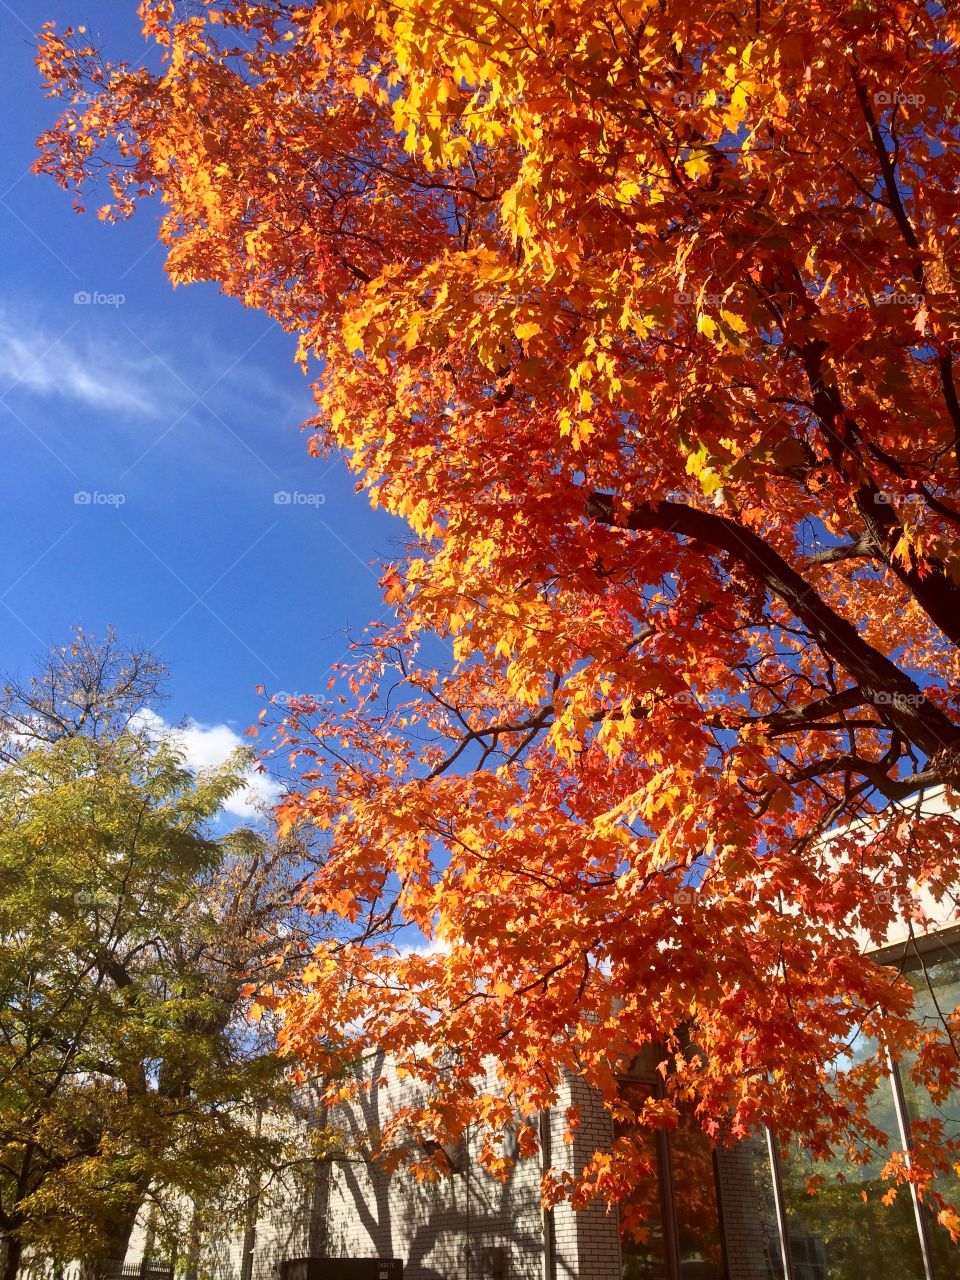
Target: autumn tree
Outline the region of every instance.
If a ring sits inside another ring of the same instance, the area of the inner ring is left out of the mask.
[[[157,735],[154,709],[163,672],[152,655],[125,649],[112,634],[101,642],[80,633],[26,682],[8,681],[0,698],[0,735],[6,746],[0,777],[0,1234],[6,1243],[3,1276],[12,1280],[26,1248],[34,1258],[122,1258],[135,1216],[144,1203],[184,1194],[200,1202],[216,1196],[221,1213],[230,1216],[230,1186],[287,1158],[278,1129],[256,1131],[255,1112],[287,1105],[287,1074],[267,1024],[255,1031],[245,1019],[246,989],[257,991],[274,975],[277,951],[298,938],[288,913],[300,860],[252,828],[223,829],[222,806],[249,782],[250,753],[241,752],[222,767],[197,777],[186,766],[175,739]]]
[[[160,232],[173,282],[212,281],[297,335],[300,361],[317,371],[313,450],[341,449],[371,502],[409,522],[410,554],[384,574],[397,625],[374,633],[339,689],[293,707],[282,734],[307,768],[282,817],[329,833],[313,901],[354,924],[353,939],[317,949],[312,995],[286,1001],[286,1044],[318,1063],[318,1030],[332,1005],[353,1044],[384,1046],[437,1092],[433,1104],[397,1120],[445,1139],[472,1121],[486,1128],[494,1168],[505,1111],[548,1105],[564,1070],[582,1072],[626,1125],[616,1076],[645,1044],[661,1045],[666,1085],[633,1119],[671,1125],[683,1099],[718,1142],[766,1122],[824,1152],[879,1141],[864,1106],[889,1051],[917,1050],[916,1078],[942,1093],[960,1082],[954,1013],[932,1032],[913,1021],[908,985],[863,955],[899,916],[923,924],[923,901],[955,894],[960,866],[953,805],[960,771],[960,402],[957,391],[960,74],[956,9],[935,0],[851,0],[604,3],[464,0],[176,3],[144,0],[147,66],[113,63],[79,31],[44,30],[38,63],[64,114],[42,140],[38,167],[80,193],[103,190],[103,218],[125,218],[144,195],[163,202]],[[589,1165],[576,1194],[624,1195],[639,1168],[628,1141]],[[922,1185],[954,1154],[941,1133],[886,1169]],[[882,1048],[826,1089],[827,1067],[861,1028]],[[409,953],[390,935],[397,923],[413,924],[434,945]],[[502,1099],[475,1084],[484,1056],[497,1060]],[[945,813],[917,814],[912,797],[945,787]],[[678,1027],[687,1027],[700,1052],[678,1054]]]
[[[25,679],[13,672],[0,679],[0,760],[9,766],[29,751],[81,735],[92,738],[118,737],[139,722],[142,731],[144,713],[155,714],[163,698],[167,671],[157,657],[143,648],[123,645],[112,627],[101,639],[76,627],[68,644],[52,648]]]

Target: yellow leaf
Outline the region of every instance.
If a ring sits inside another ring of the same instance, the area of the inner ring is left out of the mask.
[[[904,564],[908,564],[911,553],[911,544],[909,538],[905,534],[900,537],[891,554],[893,559],[897,560]]]
[[[736,313],[721,309],[720,314],[721,320],[737,333],[741,333],[745,332],[748,326],[743,317]]]
[[[684,169],[688,177],[695,179],[710,174],[710,165],[708,157],[709,153],[702,149],[695,152],[689,159],[684,162]]]

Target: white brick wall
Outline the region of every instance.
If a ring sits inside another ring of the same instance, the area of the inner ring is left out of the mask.
[[[554,1209],[557,1268],[557,1280],[571,1280],[575,1277],[593,1280],[620,1280],[621,1268],[618,1218],[615,1211],[608,1211],[604,1204],[598,1202],[576,1213],[565,1201]],[[551,1133],[554,1165],[579,1175],[595,1151],[609,1149],[613,1137],[611,1121],[595,1093],[578,1077],[567,1081],[567,1097],[552,1113]],[[564,1111],[567,1105],[577,1106],[579,1113],[579,1124],[575,1132],[574,1141],[569,1147],[563,1143]]]
[[[493,1179],[479,1166],[477,1141],[469,1139],[464,1170],[432,1183],[420,1183],[401,1168],[390,1176],[357,1155],[302,1169],[268,1190],[256,1227],[252,1280],[275,1280],[282,1259],[306,1256],[391,1257],[403,1259],[405,1280],[544,1280],[544,1238],[540,1192],[541,1164],[537,1157],[519,1161],[506,1184]],[[554,1210],[555,1280],[621,1280],[617,1216],[599,1205],[576,1214],[564,1203]],[[551,1113],[552,1162],[560,1168],[578,1172],[596,1148],[610,1143],[610,1121],[581,1081],[573,1081]],[[388,1087],[370,1092],[330,1117],[331,1125],[359,1135],[378,1131],[403,1090],[387,1071]],[[244,1235],[237,1231],[204,1241],[202,1267],[212,1280],[240,1280]],[[581,1108],[581,1123],[572,1147],[563,1143],[565,1108],[573,1102]],[[128,1261],[140,1260],[144,1242],[142,1229],[131,1243]]]
[[[464,1170],[434,1183],[420,1183],[401,1168],[390,1176],[358,1155],[318,1165],[306,1164],[265,1194],[256,1228],[252,1280],[276,1280],[283,1259],[308,1256],[401,1258],[407,1280],[545,1280],[543,1218],[539,1193],[541,1169],[539,1158],[521,1160],[505,1185],[488,1176],[479,1165],[477,1143],[470,1140]],[[776,1223],[765,1140],[760,1136],[718,1153],[718,1178],[729,1280],[769,1280],[768,1253],[776,1248]],[[576,1213],[565,1201],[554,1208],[552,1226],[556,1280],[621,1280],[618,1215],[600,1202]],[[578,1175],[594,1152],[610,1147],[612,1124],[595,1094],[579,1079],[571,1079],[550,1114],[551,1163],[559,1169]],[[358,1137],[378,1130],[408,1088],[386,1074],[388,1087],[371,1091],[330,1117],[330,1124]],[[201,1268],[211,1280],[240,1280],[244,1236],[239,1232],[205,1240]],[[580,1120],[572,1145],[564,1143],[565,1111],[572,1104],[579,1108]],[[140,1260],[144,1242],[142,1229],[131,1243],[128,1261]]]

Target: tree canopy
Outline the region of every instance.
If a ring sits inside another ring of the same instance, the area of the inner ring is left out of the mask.
[[[396,624],[373,632],[340,686],[294,705],[281,732],[306,769],[282,816],[329,832],[313,901],[354,923],[354,937],[317,949],[310,995],[286,1000],[286,1042],[313,1063],[331,1009],[352,1044],[381,1044],[438,1089],[431,1108],[399,1119],[445,1138],[472,1121],[488,1129],[488,1163],[501,1169],[500,1125],[551,1101],[563,1070],[582,1072],[624,1121],[617,1073],[645,1044],[661,1045],[665,1088],[638,1110],[641,1123],[670,1124],[685,1101],[718,1141],[766,1122],[823,1150],[870,1132],[864,1102],[889,1050],[918,1049],[917,1077],[943,1092],[960,1081],[954,1013],[931,1031],[913,1023],[909,986],[862,954],[899,916],[922,924],[924,900],[955,893],[960,863],[952,806],[960,771],[960,406],[956,386],[960,115],[957,11],[925,0],[815,0],[812,4],[444,0],[190,4],[144,0],[143,30],[160,55],[149,67],[111,63],[82,32],[45,30],[38,63],[65,110],[42,140],[38,167],[79,192],[104,189],[104,218],[126,217],[142,196],[163,201],[160,232],[173,282],[212,281],[297,334],[300,361],[318,371],[311,448],[341,450],[370,500],[410,524],[410,553],[384,573]],[[577,1194],[623,1195],[638,1167],[627,1140],[586,1167]],[[828,1066],[861,1028],[883,1047],[827,1090]],[[928,1132],[908,1171],[923,1186],[952,1150]],[[498,1100],[474,1083],[483,1056],[495,1057],[504,1092]],[[944,813],[917,815],[911,796],[945,787]],[[409,952],[390,931],[412,923],[433,945]]]
[[[81,634],[26,683],[8,682],[0,706],[0,737],[8,746],[0,775],[0,1237],[6,1242],[3,1275],[13,1278],[25,1247],[35,1259],[122,1259],[136,1214],[151,1199],[170,1209],[178,1194],[202,1203],[215,1195],[221,1212],[229,1215],[233,1184],[286,1158],[279,1131],[257,1130],[254,1115],[287,1099],[287,1073],[266,1023],[255,1031],[244,1017],[249,998],[273,977],[282,929],[294,940],[289,911],[297,861],[254,829],[216,829],[226,800],[248,783],[249,753],[242,751],[220,768],[197,777],[185,764],[175,740],[159,738],[143,726],[144,710],[156,697],[163,671],[151,656],[124,650],[112,635],[100,642]]]

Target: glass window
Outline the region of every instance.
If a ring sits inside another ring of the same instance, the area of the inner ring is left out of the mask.
[[[729,1249],[728,1264],[733,1275],[746,1269],[754,1280],[784,1280],[783,1255],[774,1181],[766,1131],[760,1131],[718,1152],[720,1194],[723,1205],[725,1238]]]
[[[880,1199],[890,1185],[879,1177],[889,1151],[900,1146],[893,1091],[890,1080],[881,1080],[868,1110],[871,1122],[888,1135],[888,1148],[874,1153],[867,1164],[850,1164],[841,1152],[832,1162],[814,1161],[807,1151],[794,1144],[781,1167],[795,1280],[924,1280],[924,1268],[911,1195],[902,1189],[891,1206],[884,1205]],[[875,1051],[875,1043],[862,1036],[850,1053],[854,1062],[863,1060]],[[806,1180],[817,1173],[827,1180],[813,1196],[807,1193]]]
[[[634,1202],[642,1202],[640,1206],[646,1214],[645,1239],[635,1235],[624,1234],[621,1243],[623,1280],[667,1280],[666,1262],[658,1180],[644,1179],[644,1184],[634,1194]]]
[[[960,1003],[960,959],[949,956],[938,956],[926,961],[904,975],[915,989],[915,1015],[931,1027],[942,1026],[941,1016],[951,1013]],[[960,1134],[960,1096],[954,1091],[943,1104],[935,1104],[927,1091],[914,1085],[909,1074],[912,1059],[908,1057],[900,1063],[900,1072],[907,1113],[911,1122],[936,1118],[942,1123],[944,1136],[954,1138]],[[946,1230],[937,1223],[932,1211],[928,1217],[927,1232],[937,1276],[946,1278],[960,1275],[960,1246],[953,1245]],[[936,1182],[936,1189],[953,1204],[960,1206],[960,1180],[955,1173],[941,1175]]]
[[[643,1224],[639,1234],[624,1233],[622,1238],[623,1280],[726,1280],[712,1150],[710,1142],[692,1116],[685,1116],[668,1136],[672,1204],[665,1224],[662,1209],[664,1172],[659,1154],[665,1149],[653,1133],[644,1136],[650,1158],[659,1172],[657,1178],[647,1178],[635,1189],[630,1207]],[[665,1240],[666,1232],[676,1231],[678,1275],[672,1277]],[[653,1087],[643,1084],[631,1084],[625,1087],[636,1102],[650,1095]]]
[[[681,1280],[723,1280],[726,1275],[721,1238],[712,1145],[693,1116],[682,1116],[677,1127],[668,1134],[674,1209],[676,1219]]]
[[[634,1190],[627,1209],[631,1218],[635,1217],[642,1225],[633,1233],[624,1230],[621,1239],[622,1269],[623,1280],[667,1280],[667,1269],[662,1210],[661,1187],[656,1137],[648,1131],[642,1135],[644,1153],[658,1171],[658,1176],[643,1179]],[[640,1105],[644,1098],[651,1096],[652,1086],[640,1083],[629,1083],[622,1088],[634,1106]]]

